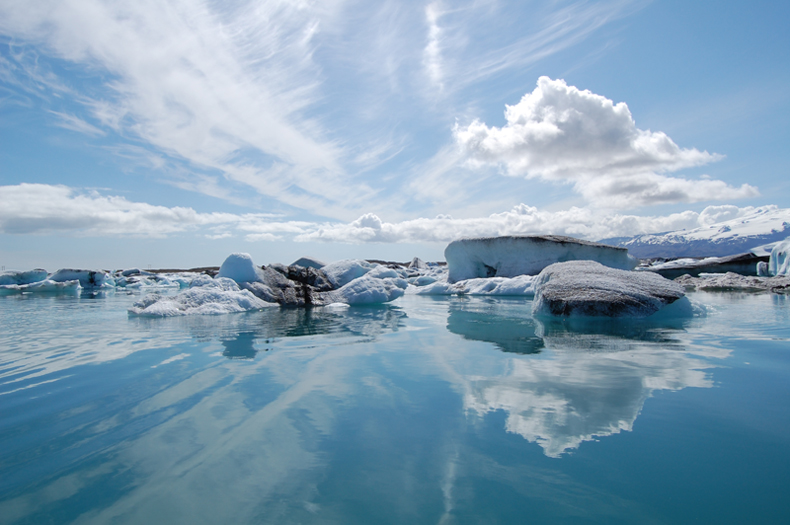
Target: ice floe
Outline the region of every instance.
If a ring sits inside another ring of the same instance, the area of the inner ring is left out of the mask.
[[[115,286],[114,280],[108,272],[100,270],[70,269],[59,269],[48,277],[49,280],[60,282],[78,280],[83,288],[105,288]]]
[[[593,260],[610,267],[622,269],[632,269],[637,262],[629,256],[626,249],[562,236],[546,235],[544,236],[514,236],[486,238],[463,239],[451,242],[444,251],[449,270],[448,282],[452,283],[473,278],[500,277],[513,277],[519,275],[536,275],[552,263],[576,260]]]
[[[683,286],[654,273],[629,271],[610,268],[593,261],[571,261],[550,265],[542,271],[535,282],[535,299],[533,303],[533,315],[572,316],[635,317],[647,317],[684,297],[685,293]],[[686,299],[687,313],[691,314],[691,308]]]
[[[208,276],[204,276],[194,280],[190,288],[172,296],[165,296],[157,294],[150,294],[141,300],[134,303],[128,311],[131,315],[157,317],[167,317],[185,315],[213,315],[257,310],[273,305],[253,295],[250,291],[241,289],[236,282],[229,278],[219,277],[215,279]]]
[[[48,275],[47,271],[41,268],[27,271],[20,271],[12,270],[0,272],[0,285],[25,285],[45,280]]]

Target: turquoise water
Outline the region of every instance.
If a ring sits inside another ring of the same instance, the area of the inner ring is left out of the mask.
[[[164,319],[129,318],[125,309],[140,297],[118,293],[74,296],[0,296],[0,523],[782,523],[790,513],[790,299],[772,294],[693,294],[691,299],[708,305],[707,317],[661,324],[631,321],[548,323],[532,319],[529,299],[404,297],[384,307],[273,309],[248,314]]]

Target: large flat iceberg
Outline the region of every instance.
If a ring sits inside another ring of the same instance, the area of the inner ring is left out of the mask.
[[[684,297],[685,293],[683,286],[652,272],[638,272],[613,269],[592,261],[573,261],[553,264],[542,271],[535,282],[535,298],[533,304],[533,315],[570,316],[641,317],[648,317]],[[691,312],[690,305],[684,304],[689,307],[687,314]]]
[[[542,236],[514,236],[487,238],[463,239],[451,242],[444,251],[449,270],[448,282],[453,283],[466,279],[493,277],[513,277],[519,275],[536,275],[552,263],[577,260],[592,260],[607,266],[620,269],[633,269],[636,261],[628,256],[627,249],[561,236],[546,235]]]

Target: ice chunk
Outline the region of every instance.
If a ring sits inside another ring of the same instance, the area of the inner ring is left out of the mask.
[[[219,270],[218,277],[223,277],[232,279],[237,283],[261,281],[261,270],[255,266],[250,255],[245,253],[233,253],[226,258]]]
[[[537,276],[521,275],[512,278],[500,277],[469,279],[452,283],[445,280],[438,281],[433,284],[425,286],[413,293],[419,295],[475,295],[498,296],[521,296],[532,297],[534,293],[534,283]]]
[[[429,267],[429,265],[417,257],[414,257],[407,267],[410,269],[422,270],[430,268]]]
[[[592,260],[613,268],[630,269],[634,267],[636,261],[629,257],[626,249],[576,239],[568,237],[548,235],[544,236],[515,236],[488,238],[464,239],[451,242],[445,250],[445,256],[449,269],[449,283],[480,277],[513,277],[519,275],[536,275],[552,263],[576,260]]]
[[[11,270],[0,273],[0,285],[24,285],[45,280],[48,274],[48,273],[45,269],[37,269],[26,271],[17,271]]]
[[[365,275],[351,281],[339,289],[323,294],[328,304],[340,302],[353,305],[389,302],[402,296],[408,285],[407,281],[398,277],[390,277],[380,278],[370,275]]]
[[[379,265],[362,260],[343,260],[325,265],[322,269],[331,284],[337,289],[364,275]]]
[[[311,257],[303,257],[295,261],[289,266],[302,266],[300,267],[320,269],[327,265],[323,262]]]
[[[260,299],[247,290],[241,290],[236,282],[228,278],[219,277],[215,280],[207,276],[202,276],[206,278],[195,279],[189,289],[185,290],[174,296],[164,296],[157,294],[150,294],[140,301],[134,303],[128,311],[132,315],[156,317],[165,317],[185,315],[213,315],[257,310],[273,304]]]
[[[533,303],[533,315],[627,317],[646,317],[656,313],[665,306],[676,301],[685,295],[683,286],[652,272],[637,272],[614,269],[592,261],[573,261],[553,264],[542,271],[535,282],[535,299]]]
[[[771,252],[769,263],[768,272],[774,276],[783,276],[790,275],[790,236],[788,238],[774,246]]]
[[[74,280],[79,280],[80,285],[84,288],[114,287],[114,281],[108,272],[97,270],[70,269],[60,269],[49,276],[50,281],[63,282]]]
[[[79,280],[75,280],[60,282],[44,279],[46,280],[25,284],[20,284],[0,285],[0,295],[9,295],[23,293],[73,293],[78,292],[81,288]]]

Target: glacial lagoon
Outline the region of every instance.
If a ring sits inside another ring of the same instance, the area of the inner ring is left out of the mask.
[[[790,297],[769,294],[691,293],[690,299],[706,306],[707,316],[673,320],[543,320],[532,318],[530,298],[404,296],[385,306],[270,308],[250,313],[151,319],[129,316],[127,310],[141,295],[119,291],[61,295],[13,295],[0,299],[0,523],[339,523],[781,523],[790,517]]]

